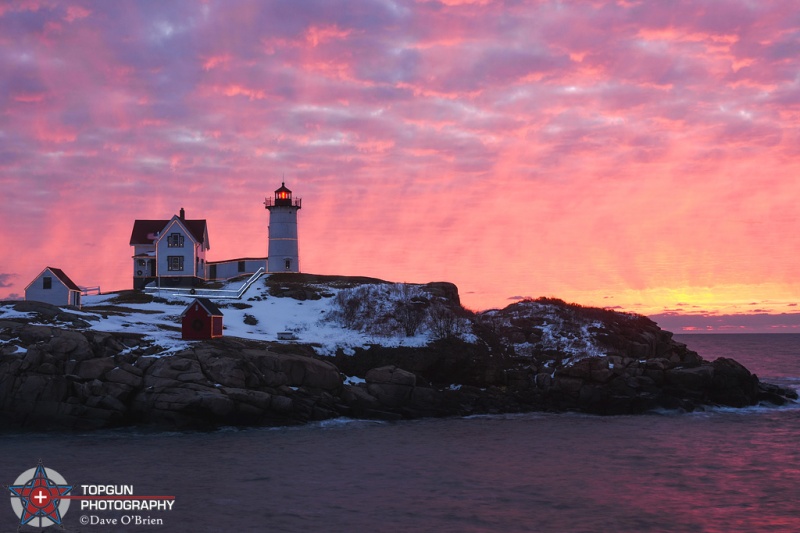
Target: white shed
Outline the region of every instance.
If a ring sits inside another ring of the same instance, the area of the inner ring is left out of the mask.
[[[70,306],[81,307],[81,289],[60,269],[50,267],[46,267],[25,289],[25,299],[31,301],[37,301],[49,303],[58,306]]]

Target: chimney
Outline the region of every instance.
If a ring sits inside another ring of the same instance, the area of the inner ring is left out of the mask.
[[[185,211],[183,207],[182,209],[181,207],[179,216],[182,221],[185,220]]]

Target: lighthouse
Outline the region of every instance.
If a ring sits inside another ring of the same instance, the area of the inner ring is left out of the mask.
[[[265,207],[270,213],[268,231],[268,250],[267,269],[268,273],[283,272],[300,272],[299,263],[297,214],[301,206],[301,199],[292,199],[292,191],[283,184],[275,192],[274,198],[267,198],[264,203]]]

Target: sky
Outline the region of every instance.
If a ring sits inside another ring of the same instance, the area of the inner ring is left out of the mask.
[[[47,265],[63,269],[77,284],[107,291],[132,288],[130,233],[135,219],[168,219],[180,210],[209,222],[210,260],[266,255],[268,216],[262,201],[284,182],[303,202],[299,217],[301,270],[314,273],[371,276],[398,282],[450,281],[458,285],[464,305],[474,310],[502,307],[522,298],[540,296],[646,314],[675,331],[800,331],[798,266],[800,174],[800,14],[796,0],[654,1],[331,0],[313,1],[22,1],[0,3],[0,298],[22,298],[26,285]]]

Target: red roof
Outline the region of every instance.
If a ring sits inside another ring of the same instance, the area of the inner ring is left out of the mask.
[[[190,309],[191,309],[193,305],[198,304],[206,311],[209,316],[223,316],[222,312],[216,304],[210,300],[202,297],[198,297],[186,307],[181,315],[181,317],[185,316]]]
[[[140,220],[136,219],[134,224],[130,240],[130,245],[134,245],[153,244],[154,239],[154,235],[164,230],[171,220]],[[205,244],[204,237],[206,230],[206,219],[200,219],[198,220],[181,220],[181,222],[187,229],[198,243]]]
[[[51,267],[47,267],[68,289],[78,291],[82,290],[60,269]]]

